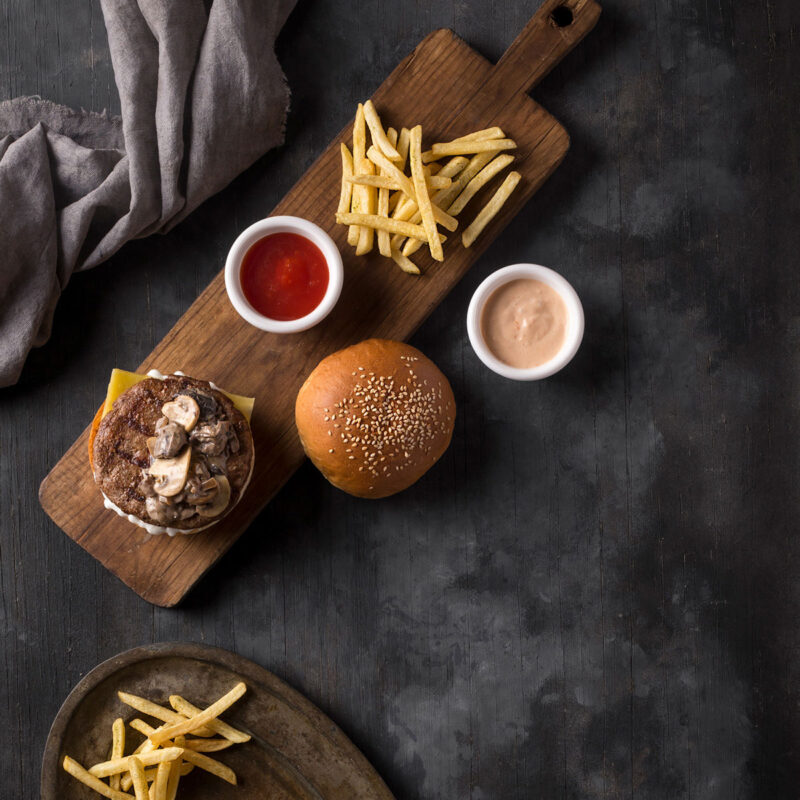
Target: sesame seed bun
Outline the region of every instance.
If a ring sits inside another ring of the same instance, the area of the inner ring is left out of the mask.
[[[455,401],[448,380],[432,362],[418,350],[406,344],[389,340],[371,339],[339,351],[324,359],[310,375],[298,393],[295,411],[297,428],[306,453],[315,465],[334,486],[358,497],[379,498],[394,494],[412,485],[439,459],[450,443],[455,419]]]

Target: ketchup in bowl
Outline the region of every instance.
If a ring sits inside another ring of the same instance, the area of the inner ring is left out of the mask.
[[[270,319],[282,321],[297,320],[311,313],[322,301],[328,288],[329,274],[325,258],[318,246],[304,236],[289,232],[280,232],[265,236],[250,246],[242,260],[240,271],[240,282],[245,298],[256,311]]]

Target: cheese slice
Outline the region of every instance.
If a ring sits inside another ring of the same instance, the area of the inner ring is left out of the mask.
[[[101,418],[105,416],[111,409],[116,399],[122,394],[133,386],[149,377],[148,375],[135,373],[114,368],[112,371]],[[233,394],[220,389],[250,423],[254,404],[254,398],[246,397]]]

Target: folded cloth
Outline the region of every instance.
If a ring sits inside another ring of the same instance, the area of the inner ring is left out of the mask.
[[[36,98],[20,98],[0,103],[0,387],[16,383],[29,350],[48,341],[56,302],[74,271],[90,269],[108,258],[130,239],[168,230],[270,149],[282,142],[289,91],[274,52],[275,39],[296,0],[102,0],[111,58],[121,104],[121,118],[71,109]]]

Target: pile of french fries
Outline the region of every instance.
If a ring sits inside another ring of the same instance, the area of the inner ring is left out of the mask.
[[[458,227],[457,216],[481,188],[514,161],[506,151],[516,149],[516,143],[497,127],[474,132],[449,142],[435,144],[423,153],[421,126],[398,131],[384,128],[373,104],[371,100],[358,105],[353,131],[352,152],[341,143],[342,185],[336,220],[348,226],[348,243],[356,248],[356,255],[363,255],[373,250],[375,233],[380,254],[393,260],[407,273],[420,274],[419,268],[409,257],[426,243],[434,260],[443,261],[442,243],[447,239],[437,226],[453,233]],[[500,210],[520,180],[520,174],[513,170],[462,234],[462,245],[469,248],[480,233]],[[371,136],[371,144],[367,147],[367,129]],[[450,157],[444,164],[438,162],[444,157]]]
[[[224,750],[234,744],[248,741],[251,737],[220,720],[219,716],[245,694],[245,683],[238,683],[233,689],[205,709],[197,708],[179,695],[169,696],[170,709],[133,694],[118,692],[119,700],[140,713],[154,718],[164,724],[154,727],[136,717],[128,726],[146,737],[130,755],[125,757],[126,729],[122,718],[116,719],[112,726],[112,741],[109,759],[86,769],[67,755],[61,764],[70,775],[109,800],[175,800],[180,778],[197,767],[236,786],[237,778],[233,770],[205,753]],[[132,787],[135,795],[128,793]]]

